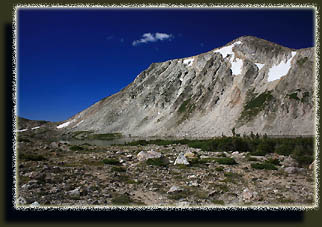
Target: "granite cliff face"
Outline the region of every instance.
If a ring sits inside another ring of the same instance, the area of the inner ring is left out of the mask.
[[[98,133],[115,132],[140,136],[175,136],[208,137],[226,135],[231,135],[232,129],[241,134],[251,132],[272,135],[314,135],[314,129],[314,53],[314,48],[308,48],[296,50],[287,48],[256,37],[246,36],[237,39],[224,46],[202,54],[182,59],[175,59],[159,63],[152,63],[148,68],[138,75],[134,81],[121,91],[98,102],[59,125],[57,129],[74,131],[87,130],[93,130]]]

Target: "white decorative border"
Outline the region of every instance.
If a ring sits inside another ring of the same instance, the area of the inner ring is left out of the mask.
[[[191,4],[187,5],[183,4],[124,4],[120,5],[112,4],[108,5],[88,4],[54,4],[17,4],[13,9],[13,73],[14,77],[13,84],[13,92],[12,96],[14,104],[13,117],[13,132],[15,136],[12,141],[14,150],[12,165],[15,174],[13,181],[13,205],[16,210],[73,210],[90,210],[94,211],[103,210],[113,210],[117,211],[121,210],[126,211],[131,210],[135,210],[139,211],[144,210],[166,210],[171,211],[190,210],[188,211],[199,210],[206,211],[213,210],[261,210],[265,211],[270,210],[315,210],[319,209],[319,167],[320,163],[319,158],[319,118],[318,114],[320,101],[318,96],[320,87],[319,86],[319,59],[320,55],[319,50],[320,45],[319,40],[320,17],[318,5],[313,4],[267,4],[226,4],[222,5],[218,4]],[[314,205],[310,206],[216,206],[200,207],[196,206],[190,207],[172,207],[152,206],[146,207],[124,206],[117,207],[103,206],[43,206],[37,207],[23,206],[16,204],[17,194],[17,189],[18,185],[17,180],[17,159],[16,130],[17,124],[16,120],[17,112],[17,81],[18,71],[17,67],[18,63],[17,54],[17,50],[18,46],[17,41],[18,34],[17,29],[17,13],[19,9],[27,9],[41,8],[62,9],[77,9],[81,8],[108,9],[114,8],[123,9],[137,9],[141,8],[152,9],[200,9],[204,8],[209,9],[231,8],[264,9],[313,9],[315,14],[315,61],[315,74],[316,78],[314,86],[315,86],[314,96],[315,106],[315,131],[316,135],[315,144],[315,181],[316,185],[315,192],[315,198]]]

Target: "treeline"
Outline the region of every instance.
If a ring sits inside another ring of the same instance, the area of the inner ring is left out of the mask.
[[[211,139],[203,140],[191,140],[187,139],[175,140],[163,140],[159,139],[155,140],[141,140],[130,142],[125,145],[135,146],[140,145],[144,146],[149,144],[164,145],[162,146],[173,144],[186,144],[190,147],[194,148],[198,148],[204,151],[212,151],[216,152],[229,151],[250,152],[250,155],[257,156],[263,156],[269,153],[276,153],[282,155],[289,155],[295,159],[301,166],[308,165],[313,162],[314,158],[314,138],[310,137],[302,138],[304,137],[288,138],[270,138],[266,136],[246,136],[242,137],[238,136],[228,137],[225,136]]]

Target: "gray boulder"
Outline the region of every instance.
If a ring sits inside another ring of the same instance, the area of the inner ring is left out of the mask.
[[[152,150],[148,151],[142,151],[138,153],[137,158],[140,161],[144,161],[150,159],[161,158],[162,154],[159,152],[153,151],[155,150]]]
[[[185,165],[189,165],[189,163],[185,156],[184,157],[184,153],[180,153],[176,159],[174,165],[181,164]]]

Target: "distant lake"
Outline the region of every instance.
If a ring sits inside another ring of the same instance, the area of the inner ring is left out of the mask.
[[[69,141],[71,145],[81,145],[85,143],[98,146],[109,146],[115,144],[123,144],[128,143],[133,141],[144,140],[152,140],[161,139],[165,140],[169,139],[176,140],[181,139],[183,138],[165,137],[139,137],[136,136],[132,137],[127,137],[117,138],[109,140],[90,139],[81,139],[83,140],[77,139],[72,139],[67,141]]]
[[[88,139],[78,140],[77,139],[69,140],[70,144],[75,145],[81,145],[85,143],[92,144],[90,145],[103,146],[109,146],[115,144],[124,144],[133,141],[138,140],[140,139],[135,138],[131,138],[127,137],[125,138],[119,138],[108,140],[98,140],[96,139],[92,140]]]
[[[90,145],[102,146],[102,147],[106,146],[110,146],[116,144],[123,144],[128,143],[133,141],[144,140],[154,140],[158,139],[167,140],[178,140],[183,139],[185,138],[167,137],[124,137],[120,138],[117,138],[109,140],[88,139],[81,139],[83,140],[73,139],[67,141],[69,141],[71,145],[81,145],[85,143],[92,144]],[[282,136],[280,135],[270,135],[267,137],[274,138],[292,138],[299,137],[299,136],[287,135]],[[212,137],[206,138],[200,138],[186,137],[185,139],[195,140],[202,139],[209,139]],[[315,136],[303,135],[305,136],[301,136],[302,137],[313,137]]]

